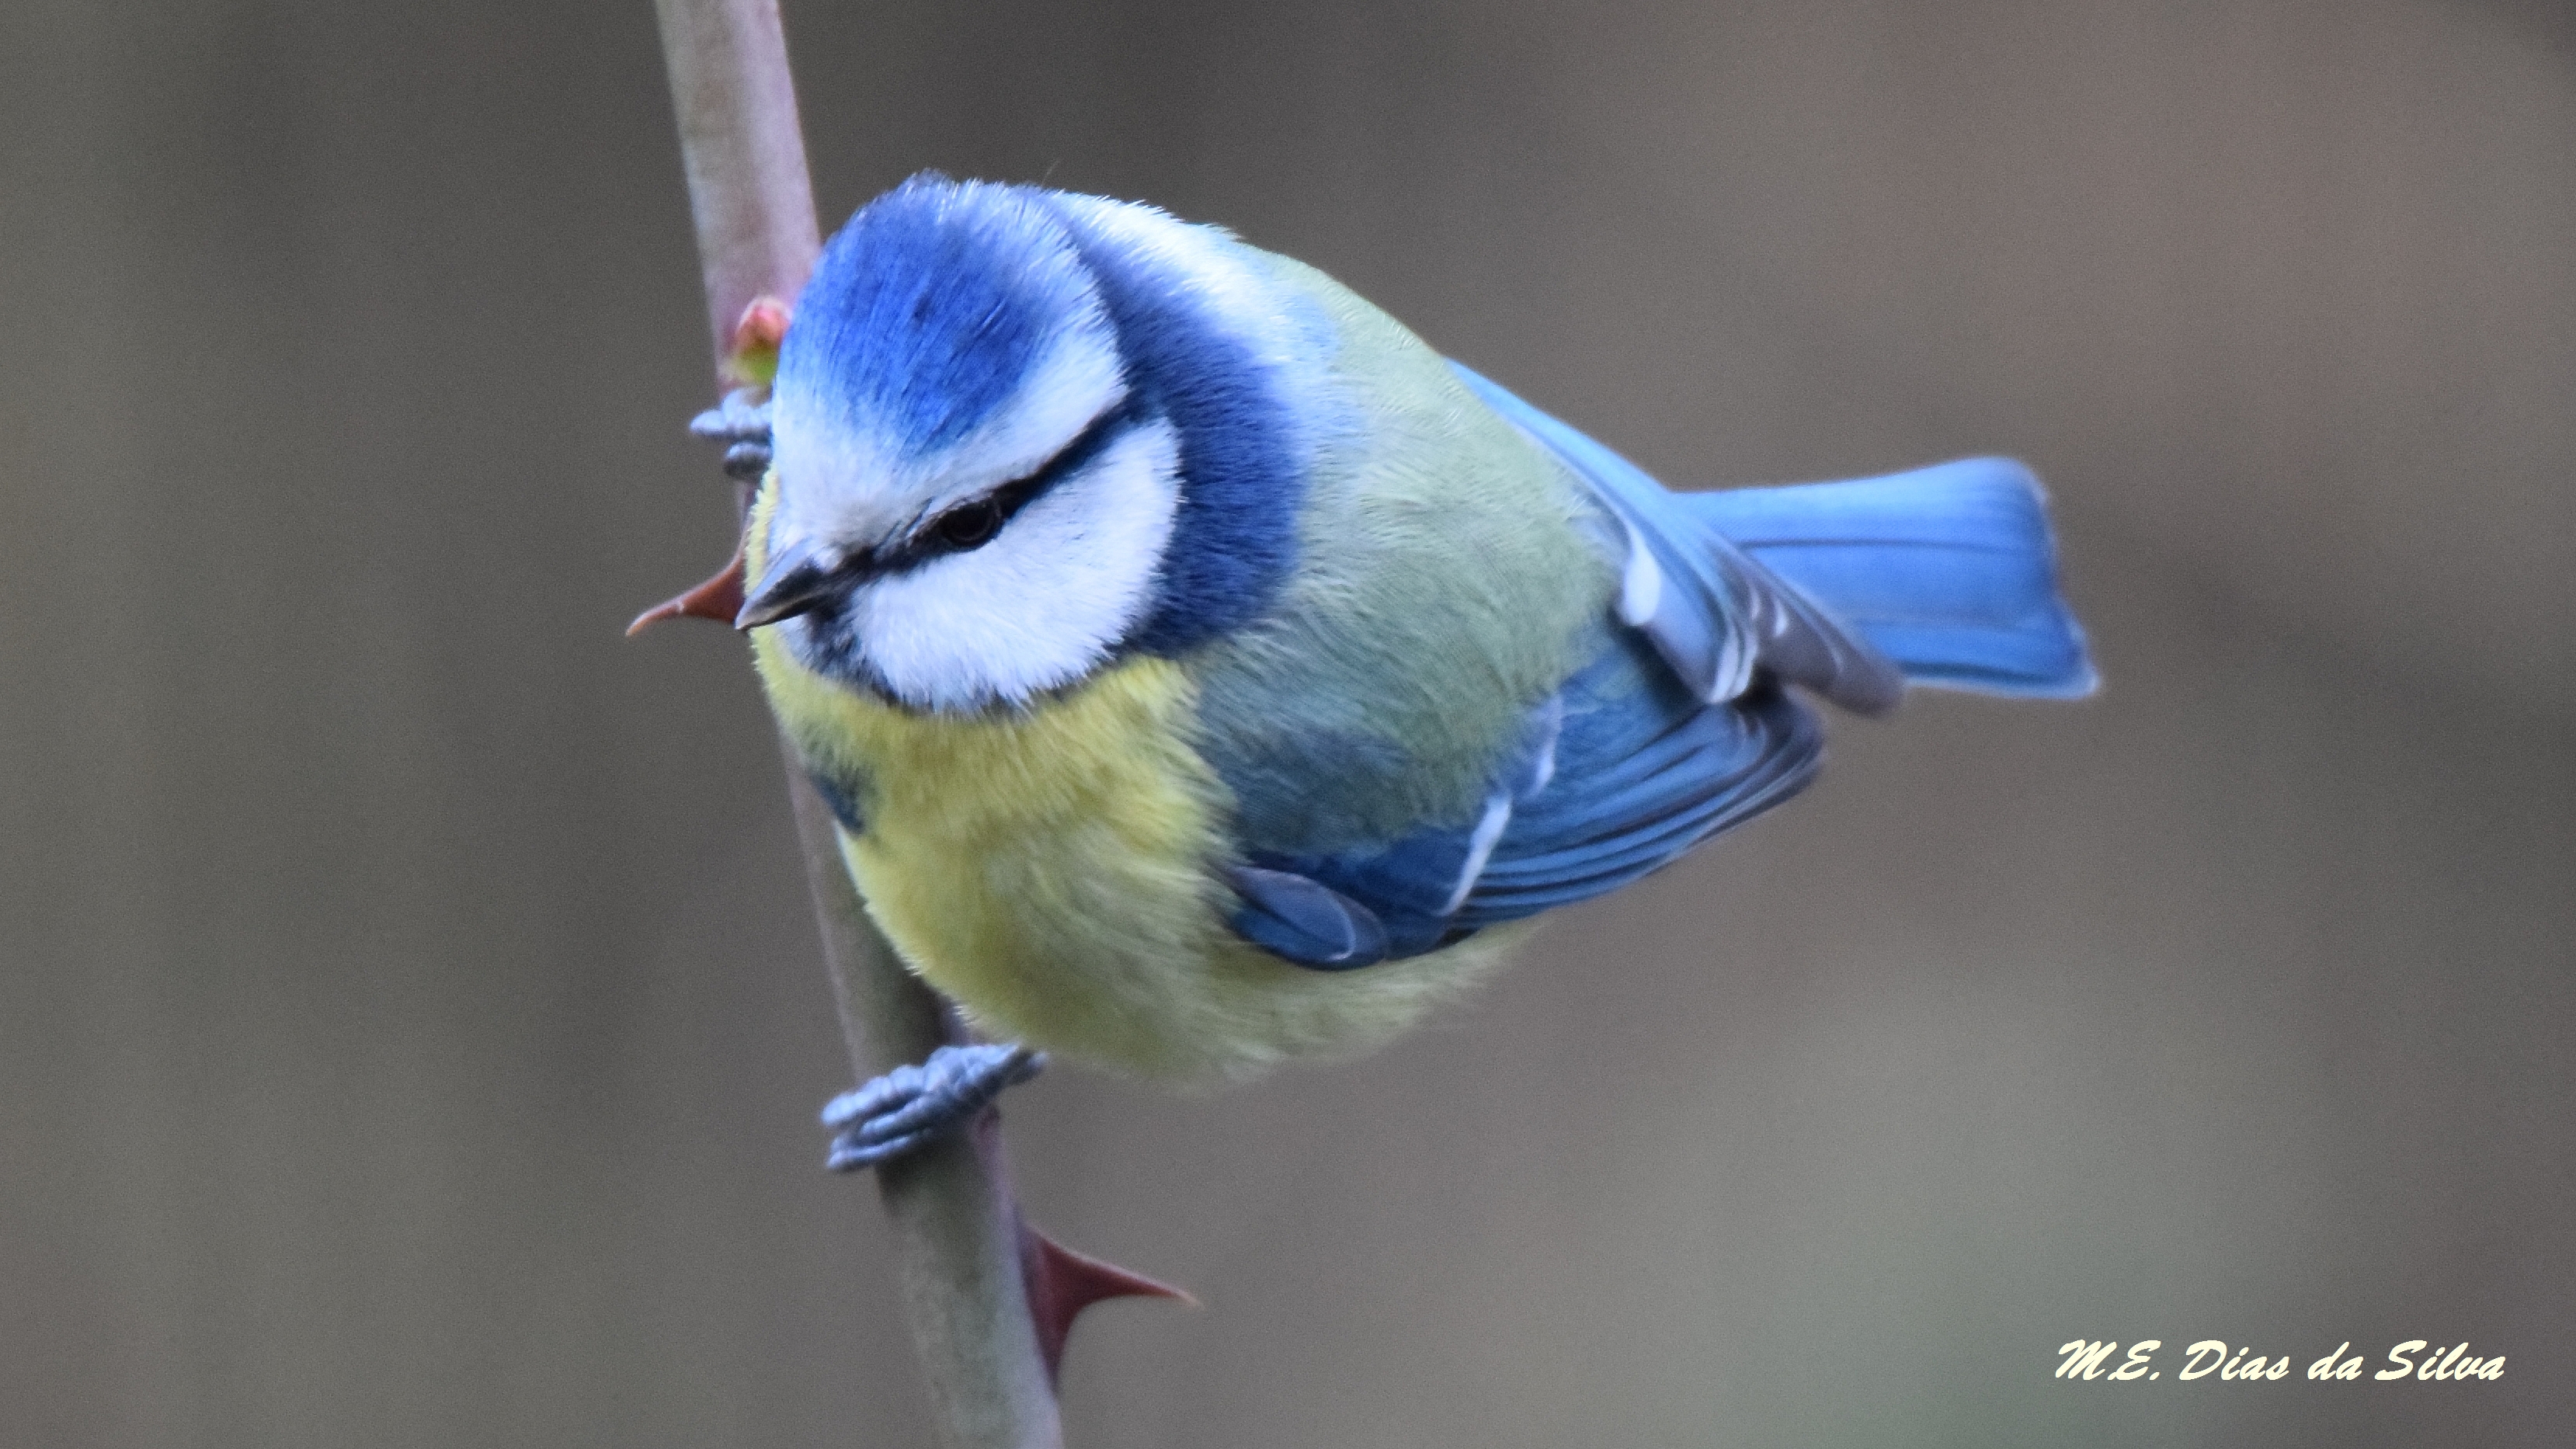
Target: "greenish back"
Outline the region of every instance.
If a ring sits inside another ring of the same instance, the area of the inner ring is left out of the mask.
[[[1200,751],[1236,796],[1238,832],[1249,847],[1285,854],[1323,854],[1389,840],[1423,826],[1463,826],[1474,821],[1500,756],[1517,741],[1524,716],[1577,668],[1584,645],[1594,642],[1616,583],[1595,507],[1566,469],[1472,396],[1438,355],[1401,324],[1322,273],[1289,259],[1263,254],[1279,287],[1326,316],[1333,348],[1320,428],[1301,535],[1304,558],[1271,618],[1188,659],[1199,688]]]

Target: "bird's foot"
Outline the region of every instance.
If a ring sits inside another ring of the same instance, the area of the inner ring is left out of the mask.
[[[726,445],[722,466],[726,475],[740,482],[756,482],[767,470],[771,461],[771,409],[767,388],[740,388],[727,393],[718,407],[698,414],[689,424],[690,433],[701,439]]]
[[[872,1166],[914,1150],[941,1133],[965,1126],[1007,1087],[1034,1077],[1045,1064],[1043,1055],[1019,1044],[942,1045],[923,1064],[902,1066],[828,1102],[821,1115],[823,1124],[837,1132],[825,1164],[832,1171],[850,1171]]]

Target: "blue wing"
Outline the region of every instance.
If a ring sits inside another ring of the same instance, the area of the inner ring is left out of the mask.
[[[1812,711],[1767,679],[1726,705],[1702,705],[1628,658],[1610,657],[1569,681],[1556,775],[1547,788],[1517,802],[1482,870],[1461,894],[1454,925],[1471,928],[1516,919],[1617,889],[1668,864],[1700,843],[1788,799],[1811,780],[1821,761],[1822,732]]]
[[[1605,448],[1462,368],[1474,393],[1565,462],[1619,526],[1627,552],[1620,597],[1592,661],[1534,710],[1518,742],[1493,763],[1492,786],[1475,820],[1430,826],[1378,846],[1326,856],[1249,852],[1250,871],[1237,872],[1237,930],[1278,955],[1320,969],[1346,969],[1435,949],[1482,928],[1604,893],[1653,872],[1701,842],[1785,800],[1812,779],[1822,750],[1815,716],[1781,687],[1791,679],[1857,709],[1883,710],[1902,693],[1902,676],[1868,644],[1690,513],[1649,477]]]
[[[2072,698],[2097,683],[2080,628],[2058,592],[2054,550],[2037,481],[2010,459],[1973,459],[1862,482],[1676,496],[1610,450],[1461,367],[1469,389],[1580,476],[1620,532],[1627,552],[1619,597],[1593,660],[1534,711],[1520,741],[1495,762],[1492,787],[1475,822],[1428,826],[1383,846],[1326,857],[1253,856],[1266,884],[1244,891],[1243,934],[1294,961],[1334,970],[1436,949],[1478,929],[1618,889],[1795,794],[1819,767],[1822,735],[1814,715],[1784,688],[1794,682],[1846,707],[1875,713],[1895,703],[1908,680],[2009,695]]]
[[[1623,529],[1627,551],[1617,612],[1621,621],[1641,631],[1684,683],[1707,704],[1733,699],[1751,686],[1757,669],[1809,688],[1842,707],[1873,715],[1889,709],[1902,697],[1905,676],[1867,641],[1736,546],[1693,509],[1625,458],[1470,370],[1451,364],[1472,393],[1569,466]]]
[[[1789,798],[1811,779],[1821,759],[1822,733],[1812,712],[1768,678],[1723,705],[1704,705],[1639,638],[1607,639],[1605,652],[1535,711],[1521,748],[1508,758],[1475,823],[1421,830],[1384,846],[1325,856],[1252,855],[1252,864],[1298,883],[1294,891],[1245,895],[1237,929],[1279,955],[1322,969],[1344,969],[1439,948],[1479,929],[1614,890],[1669,863],[1701,842]],[[1279,918],[1315,922],[1310,886],[1330,896],[1341,915],[1375,924],[1352,929],[1335,919],[1291,933]],[[1364,938],[1378,949],[1354,954],[1350,944]]]

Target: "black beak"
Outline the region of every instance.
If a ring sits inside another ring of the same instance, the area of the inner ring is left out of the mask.
[[[842,585],[840,551],[818,541],[802,541],[790,546],[771,560],[759,581],[748,591],[744,604],[733,620],[738,631],[776,623],[814,610]]]

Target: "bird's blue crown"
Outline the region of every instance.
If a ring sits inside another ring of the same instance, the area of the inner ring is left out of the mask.
[[[1188,226],[1147,207],[923,173],[866,205],[826,245],[784,341],[775,396],[780,498],[771,556],[800,545],[849,575],[848,596],[821,598],[787,636],[810,667],[907,702],[942,707],[1020,701],[1130,652],[1177,653],[1241,627],[1266,609],[1293,568],[1306,465],[1299,442],[1312,429],[1293,413],[1274,326],[1283,306],[1257,255],[1217,229]],[[997,503],[995,558],[939,545],[942,518]],[[1098,550],[1103,539],[1150,551],[1121,561],[1117,578],[1040,550]],[[897,662],[925,654],[927,641],[891,635],[933,627],[962,631],[909,688]],[[1002,592],[1023,616],[1070,608],[1085,619],[1032,642],[1025,619],[1001,618]],[[909,571],[921,587],[879,589],[874,611],[859,595],[879,579]],[[933,570],[945,570],[938,609],[923,597]]]
[[[1063,320],[1097,306],[1087,277],[1063,229],[1020,188],[954,181],[924,172],[862,208],[825,246],[781,350],[780,387],[820,403],[820,418],[877,433],[905,457],[934,453],[959,442],[1012,398]]]

